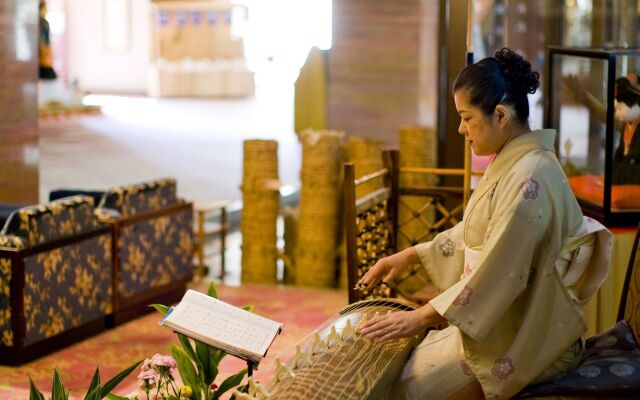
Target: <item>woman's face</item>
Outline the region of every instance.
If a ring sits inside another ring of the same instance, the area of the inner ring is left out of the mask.
[[[460,134],[464,135],[466,140],[476,155],[484,156],[496,153],[503,147],[506,142],[508,137],[505,129],[504,116],[499,115],[505,107],[498,108],[490,115],[484,114],[479,108],[468,103],[468,97],[465,90],[459,90],[454,93],[454,99],[457,110],[461,118],[460,126],[458,130]]]

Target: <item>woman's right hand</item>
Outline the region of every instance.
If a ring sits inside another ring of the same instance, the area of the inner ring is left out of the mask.
[[[375,287],[382,283],[389,285],[397,275],[409,266],[420,262],[415,248],[410,247],[402,251],[381,259],[376,262],[358,282],[360,288],[365,289]]]

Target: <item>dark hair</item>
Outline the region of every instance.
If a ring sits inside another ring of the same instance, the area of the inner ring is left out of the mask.
[[[503,48],[495,52],[494,57],[488,57],[464,68],[455,80],[453,87],[453,93],[463,90],[467,93],[469,103],[481,109],[485,114],[490,115],[498,104],[503,104],[513,106],[515,110],[517,118],[521,123],[525,123],[529,117],[529,105],[526,94],[534,94],[540,84],[539,79],[539,73],[531,70],[531,64],[518,54],[507,48]]]
[[[625,103],[627,106],[631,107],[636,104],[640,104],[640,90],[637,89],[631,81],[629,76],[616,79],[615,84],[615,98],[617,101]],[[635,77],[636,82],[638,77]]]

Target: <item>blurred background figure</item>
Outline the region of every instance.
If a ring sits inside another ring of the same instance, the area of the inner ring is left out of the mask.
[[[52,80],[57,78],[57,74],[53,68],[53,57],[51,49],[50,27],[46,17],[47,10],[45,1],[41,0],[39,3],[39,79],[50,79]]]

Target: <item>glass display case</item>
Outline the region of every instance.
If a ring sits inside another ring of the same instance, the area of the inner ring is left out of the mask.
[[[573,48],[549,46],[545,126],[557,130],[556,151],[573,190],[585,213],[611,226],[636,225],[640,219],[640,85],[637,74],[640,70],[640,49],[619,48],[615,49]]]

